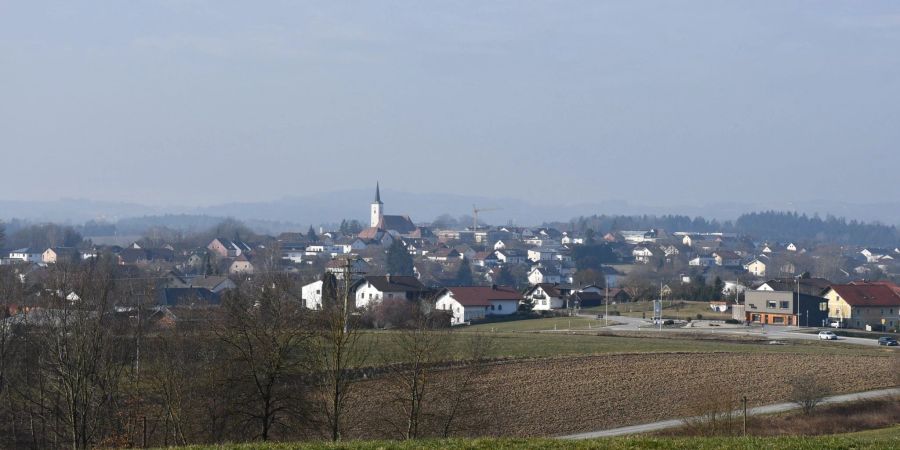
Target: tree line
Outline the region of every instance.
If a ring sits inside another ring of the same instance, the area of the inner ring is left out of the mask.
[[[225,296],[220,307],[156,309],[156,292],[151,280],[122,277],[114,263],[101,257],[82,264],[55,264],[38,290],[23,284],[11,268],[0,269],[0,299],[3,303],[0,325],[0,448],[60,448],[162,446],[263,440],[344,439],[350,437],[408,438],[461,435],[480,427],[474,406],[486,403],[474,377],[485,370],[491,340],[477,334],[453,335],[439,326],[438,316],[418,302],[404,302],[393,307],[407,309],[390,332],[372,333],[361,328],[362,316],[346,297],[346,287],[332,276],[327,281],[322,310],[303,309],[298,281],[287,274],[267,274],[245,281]],[[452,360],[454,376],[440,375]],[[379,409],[378,417],[360,412]]]
[[[890,247],[900,244],[900,230],[895,226],[874,222],[870,223],[828,215],[824,219],[817,215],[811,216],[794,212],[765,211],[744,214],[733,221],[721,221],[699,217],[692,218],[681,215],[597,215],[575,218],[567,223],[559,222],[544,224],[564,230],[571,230],[584,233],[590,230],[601,233],[631,230],[663,229],[667,231],[720,232],[740,234],[763,240],[806,242],[822,242],[857,245],[868,245]]]

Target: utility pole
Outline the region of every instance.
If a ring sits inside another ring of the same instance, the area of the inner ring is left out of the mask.
[[[604,316],[606,324],[605,324],[608,328],[609,324],[608,314],[609,294],[608,277],[606,277],[605,290],[605,296],[604,300],[605,310]]]
[[[353,264],[359,260],[359,258],[347,258],[343,268],[344,288],[343,302],[344,300],[342,315],[343,313],[343,333],[347,334],[349,330],[349,311],[348,306],[352,281],[352,276],[358,274],[363,274],[366,272],[358,271],[353,271]]]
[[[743,431],[743,435],[746,436],[747,432],[747,402],[748,400],[746,396],[742,396],[743,412],[743,425],[742,427]]]

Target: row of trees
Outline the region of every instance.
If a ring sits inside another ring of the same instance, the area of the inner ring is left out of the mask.
[[[896,226],[877,223],[869,223],[832,216],[821,217],[817,215],[810,216],[793,212],[765,211],[744,214],[733,221],[720,221],[698,217],[693,218],[679,215],[636,215],[632,216],[616,215],[597,215],[573,219],[567,223],[554,223],[548,224],[563,229],[570,229],[585,234],[593,234],[593,230],[615,231],[628,230],[664,229],[668,231],[727,232],[750,236],[763,240],[805,242],[822,242],[857,245],[869,245],[889,247],[900,244],[900,231]]]
[[[378,437],[412,438],[424,436],[445,436],[460,432],[468,417],[477,386],[473,380],[488,349],[488,342],[474,333],[470,341],[461,342],[435,326],[435,315],[416,303],[402,302],[404,321],[392,324],[399,329],[389,333],[375,334],[361,331],[361,316],[345,304],[344,286],[329,277],[324,308],[316,312],[301,308],[298,281],[282,274],[266,274],[245,282],[225,296],[221,308],[162,310],[151,307],[155,294],[151,280],[123,276],[102,257],[88,263],[54,266],[41,293],[46,307],[8,316],[0,324],[0,447],[71,447],[165,445],[255,440],[324,438],[335,440],[364,433],[359,426],[376,421],[393,432]],[[0,271],[0,296],[7,312],[29,301],[26,293],[11,270]],[[438,376],[445,361],[461,359],[461,376]],[[386,401],[382,417],[360,417],[358,412],[370,409],[374,398]]]

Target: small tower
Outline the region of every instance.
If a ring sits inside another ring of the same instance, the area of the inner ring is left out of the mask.
[[[370,227],[377,227],[381,220],[383,216],[383,204],[380,198],[380,187],[377,181],[376,186],[376,193],[374,202],[371,205],[371,214]]]

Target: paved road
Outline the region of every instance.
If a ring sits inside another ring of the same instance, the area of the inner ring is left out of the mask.
[[[688,332],[714,334],[736,334],[740,335],[764,337],[774,340],[781,340],[790,339],[819,341],[817,334],[803,333],[797,327],[777,326],[768,326],[764,329],[758,326],[748,327],[738,326],[740,327],[693,327],[663,328],[660,332]],[[607,327],[613,331],[656,331],[650,320],[624,316],[610,316],[609,319],[620,324]],[[869,346],[878,346],[877,339],[871,338],[847,337],[839,336],[837,342]],[[596,317],[596,315],[581,314],[585,317]],[[826,345],[832,341],[821,341]],[[605,319],[596,319],[601,323]]]
[[[557,437],[561,439],[578,440],[646,433],[682,426],[685,419],[675,419],[638,425],[570,435]],[[843,403],[875,398],[892,395],[900,395],[900,388],[893,388],[828,397],[823,403],[827,404],[836,403]],[[798,405],[791,403],[777,403],[748,409],[748,415],[772,414],[797,409]]]

